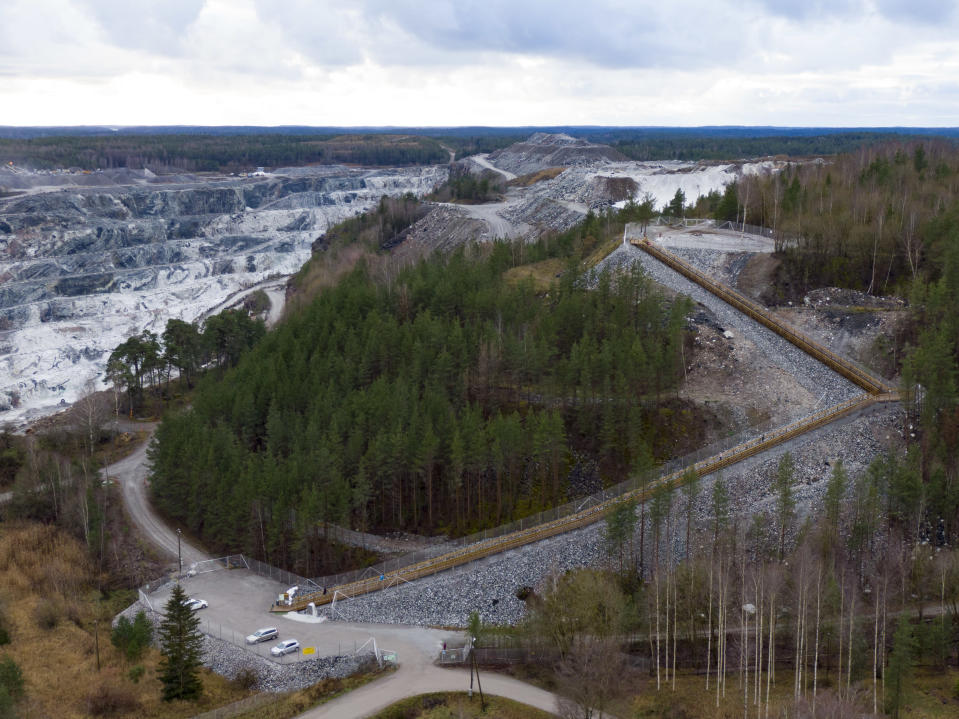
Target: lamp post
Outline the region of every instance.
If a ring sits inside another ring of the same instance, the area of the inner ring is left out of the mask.
[[[178,579],[182,572],[182,565],[181,542],[181,529],[176,530],[177,534],[178,556]]]

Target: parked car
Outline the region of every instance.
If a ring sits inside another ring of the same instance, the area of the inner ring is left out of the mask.
[[[279,656],[299,651],[300,647],[298,640],[294,639],[289,639],[281,642],[271,649],[271,654],[275,656]]]
[[[196,611],[200,609],[204,609],[208,607],[208,602],[205,600],[195,598],[191,598],[187,600],[186,604],[191,610]]]
[[[270,628],[262,628],[250,635],[246,637],[246,642],[249,644],[254,644],[278,638],[278,630],[272,627]]]

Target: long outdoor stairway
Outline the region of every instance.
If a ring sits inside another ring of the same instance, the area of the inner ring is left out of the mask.
[[[862,368],[828,349],[797,330],[773,317],[765,307],[751,300],[733,289],[714,280],[683,260],[647,238],[630,240],[631,244],[641,249],[668,266],[795,345],[852,382],[872,394],[886,394],[896,390],[883,380],[872,375]]]
[[[476,542],[381,575],[325,588],[321,591],[298,595],[291,604],[275,604],[270,611],[285,612],[302,610],[312,603],[317,606],[332,603],[336,597],[347,598],[376,591],[437,573],[582,527],[603,519],[611,510],[624,501],[644,498],[663,485],[678,486],[687,472],[693,470],[700,476],[708,475],[847,416],[867,409],[875,404],[900,401],[900,394],[888,384],[771,316],[766,308],[708,277],[674,255],[644,238],[630,242],[682,274],[786,339],[864,389],[865,393],[810,415],[785,426],[765,433],[690,466],[644,483],[625,483],[615,495],[597,499],[590,506],[545,523]]]

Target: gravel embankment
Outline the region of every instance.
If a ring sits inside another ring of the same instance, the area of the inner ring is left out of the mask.
[[[538,586],[551,574],[577,567],[600,564],[607,560],[603,547],[603,522],[498,555],[438,575],[337,603],[335,620],[442,626],[465,626],[471,611],[477,611],[485,623],[516,624],[525,616],[525,604],[514,596],[521,586]],[[876,456],[901,438],[902,410],[895,405],[878,405],[862,415],[837,422],[725,470],[722,475],[730,497],[730,515],[745,528],[755,514],[771,515],[773,498],[770,487],[781,455],[789,450],[795,463],[797,511],[801,517],[818,511],[832,466],[841,459],[851,479],[859,476]],[[693,511],[694,529],[707,534],[711,525],[711,490],[717,476],[704,477]],[[673,551],[675,560],[684,556],[686,508],[681,493],[674,496],[673,526],[677,528]],[[651,547],[650,527],[647,521],[646,547]],[[771,528],[772,518],[764,523]]]
[[[635,247],[623,244],[598,265],[597,270],[624,268],[638,261],[652,279],[667,287],[687,295],[710,310],[725,329],[740,333],[753,343],[760,352],[774,364],[793,375],[803,388],[821,398],[820,406],[825,408],[861,393],[861,389],[770,330],[757,323],[704,289]]]

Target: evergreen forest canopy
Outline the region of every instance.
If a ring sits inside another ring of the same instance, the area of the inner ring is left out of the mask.
[[[319,523],[327,521],[363,528],[461,533],[518,518],[566,500],[570,469],[590,457],[618,470],[651,466],[651,449],[643,431],[649,420],[643,402],[676,386],[687,301],[665,302],[639,268],[623,274],[582,275],[573,263],[547,295],[537,294],[530,282],[509,282],[504,275],[518,257],[570,256],[585,234],[599,234],[600,219],[591,216],[584,225],[547,244],[522,248],[496,242],[477,258],[461,251],[407,268],[389,285],[375,283],[363,264],[270,334],[228,373],[201,381],[191,411],[164,419],[151,452],[154,500],[160,510],[182,522],[217,549],[246,551],[310,575],[317,572],[313,555]]]

